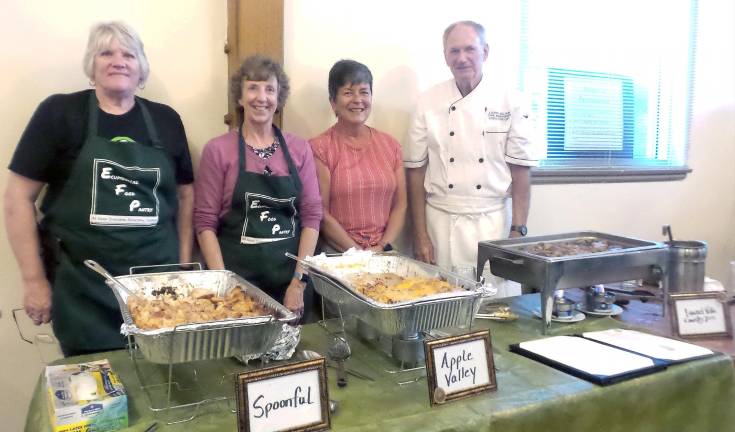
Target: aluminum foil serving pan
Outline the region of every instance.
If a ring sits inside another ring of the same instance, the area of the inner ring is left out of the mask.
[[[137,346],[149,362],[166,364],[205,360],[237,356],[254,357],[265,353],[272,347],[282,330],[283,324],[296,318],[294,314],[254,285],[232,272],[224,270],[201,270],[172,272],[139,274],[116,277],[132,294],[146,296],[165,287],[171,287],[181,294],[195,288],[210,290],[217,296],[223,296],[231,287],[240,286],[247,296],[251,297],[272,313],[266,316],[223,320],[179,325],[173,328],[150,330],[142,330],[135,325],[127,305],[129,294],[108,280],[107,284],[114,292],[120,307],[123,319],[122,334],[134,336]]]
[[[356,316],[383,334],[395,336],[408,336],[421,331],[447,327],[466,327],[470,325],[479,305],[482,292],[475,281],[466,279],[437,267],[404,256],[393,254],[373,254],[366,251],[352,254],[330,256],[322,255],[299,261],[309,268],[316,291],[328,300],[339,305],[342,314]],[[457,291],[427,296],[413,300],[390,304],[379,302],[361,293],[346,279],[350,276],[362,273],[394,273],[403,277],[439,278],[461,289]]]

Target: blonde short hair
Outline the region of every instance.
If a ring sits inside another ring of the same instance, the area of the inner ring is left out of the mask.
[[[141,72],[139,85],[144,84],[149,76],[150,68],[147,58],[144,51],[144,46],[137,32],[131,26],[119,21],[113,21],[111,22],[104,22],[95,24],[90,30],[87,46],[83,61],[84,72],[90,80],[94,81],[94,61],[96,56],[104,50],[109,48],[113,41],[116,41],[127,49],[133,52],[138,60]]]

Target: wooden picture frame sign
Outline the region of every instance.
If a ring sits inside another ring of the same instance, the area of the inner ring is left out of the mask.
[[[426,366],[429,395],[431,406],[435,406],[454,400],[497,389],[492,349],[489,331],[485,330],[462,335],[448,337],[424,342],[426,357]]]
[[[326,363],[324,358],[311,360],[240,373],[236,377],[237,418],[239,432],[292,431],[307,431],[311,432],[328,430],[330,426],[329,400],[327,388]]]
[[[675,334],[681,338],[703,338],[722,337],[733,338],[733,332],[729,306],[724,296],[718,292],[702,292],[700,293],[679,293],[669,295],[672,324]]]

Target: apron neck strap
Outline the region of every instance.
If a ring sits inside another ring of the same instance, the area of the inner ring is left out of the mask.
[[[288,169],[290,174],[294,179],[296,186],[297,190],[301,191],[301,184],[299,176],[292,158],[291,159],[290,153],[286,145],[285,139],[282,134],[279,128],[274,126],[274,131],[277,138],[280,146],[283,150],[285,159],[287,163]]]
[[[98,118],[98,104],[95,92],[96,91],[92,90],[89,95],[89,100],[88,104],[89,108],[88,120],[87,131],[87,137],[97,136]]]
[[[145,103],[141,99],[136,96],[135,99],[135,103],[139,104],[148,133],[154,147],[158,148],[162,148],[162,144],[158,135],[157,130],[154,123],[151,115]]]
[[[238,129],[238,151],[239,163],[238,165],[243,173],[246,170],[245,143],[243,133],[242,123]]]
[[[141,111],[148,134],[153,146],[157,148],[162,148],[162,146],[155,126],[149,111],[141,99],[136,96],[135,99],[135,104],[139,104]],[[90,137],[97,136],[98,129],[99,107],[95,92],[91,90],[89,100],[89,112],[87,130],[87,136]]]

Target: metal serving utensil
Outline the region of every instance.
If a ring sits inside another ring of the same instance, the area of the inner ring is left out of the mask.
[[[346,373],[360,379],[373,382],[375,381],[375,378],[369,375],[353,369],[346,367],[345,368]],[[301,355],[307,360],[319,358],[323,357],[322,355],[314,351],[310,350],[302,350]],[[326,365],[331,368],[336,369],[338,368],[337,363],[331,360],[327,360]]]
[[[673,244],[673,236],[671,228],[671,226],[667,224],[662,226],[662,235],[666,235],[668,238],[669,242],[672,242]]]
[[[108,272],[105,268],[95,261],[87,259],[83,263],[88,267],[101,275],[106,279],[114,284],[129,296],[137,296],[129,290],[125,285],[120,282]]]
[[[327,354],[330,360],[335,361],[337,366],[337,385],[344,388],[347,384],[347,377],[344,365],[344,361],[348,359],[351,355],[351,349],[345,337],[341,336],[335,336],[332,341]]]
[[[301,350],[301,354],[305,359],[310,360],[319,358],[323,357],[319,353],[309,350]],[[331,413],[335,413],[339,407],[339,402],[335,400],[329,399],[329,409]]]

